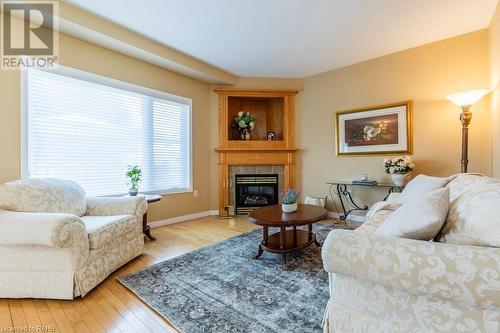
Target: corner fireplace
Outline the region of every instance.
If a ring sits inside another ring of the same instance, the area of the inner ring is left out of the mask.
[[[246,214],[259,207],[271,205],[278,203],[278,174],[237,174],[235,177],[235,185],[236,183],[235,194],[236,198],[235,203],[236,214]]]

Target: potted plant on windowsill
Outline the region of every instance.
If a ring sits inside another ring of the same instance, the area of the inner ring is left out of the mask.
[[[410,173],[414,169],[415,165],[414,164],[409,156],[401,156],[403,157],[398,157],[391,159],[384,159],[385,172],[390,175],[393,182],[396,186],[404,186],[409,179]]]
[[[137,165],[133,166],[129,165],[127,170],[126,175],[129,179],[129,180],[128,184],[131,186],[129,190],[129,195],[132,196],[137,196],[138,192],[138,187],[142,180],[142,170]]]
[[[282,207],[282,211],[285,213],[292,213],[296,211],[297,211],[297,201],[299,194],[298,190],[292,189],[290,188],[284,195],[281,205]]]

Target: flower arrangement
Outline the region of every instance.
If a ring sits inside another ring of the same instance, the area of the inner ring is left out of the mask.
[[[401,156],[403,157],[398,157],[391,159],[384,159],[384,163],[385,171],[388,174],[406,174],[413,170],[415,166],[410,157],[408,156]]]
[[[295,189],[290,188],[287,191],[284,195],[282,200],[282,204],[293,204],[297,203],[297,200],[299,196],[299,192]]]
[[[247,112],[240,111],[236,117],[234,119],[233,123],[233,127],[235,127],[240,131],[241,139],[249,140],[250,138],[250,131],[254,129],[256,121],[256,116]]]

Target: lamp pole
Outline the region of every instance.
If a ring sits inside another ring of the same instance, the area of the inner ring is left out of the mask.
[[[460,120],[462,124],[462,148],[461,169],[461,173],[467,173],[468,159],[468,131],[470,122],[472,118],[472,112],[469,111],[470,105],[461,105],[462,111],[460,116]]]
[[[470,122],[472,118],[472,114],[469,110],[471,106],[482,98],[486,94],[490,91],[486,89],[479,89],[477,90],[473,90],[460,92],[449,95],[446,98],[456,105],[462,108],[462,112],[460,115],[460,120],[462,124],[462,147],[461,170],[462,173],[467,173],[468,159],[468,130]]]

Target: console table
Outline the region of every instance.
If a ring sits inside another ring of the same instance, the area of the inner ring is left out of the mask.
[[[387,194],[383,200],[385,201],[391,193],[396,191],[401,193],[405,186],[398,186],[394,184],[384,183],[378,183],[374,185],[362,184],[354,184],[348,181],[331,181],[326,184],[329,185],[329,192],[332,200],[334,200],[336,195],[339,199],[341,206],[342,210],[342,214],[339,213],[339,218],[342,220],[346,220],[349,214],[354,211],[359,210],[363,211],[369,208],[367,205],[358,205],[354,200],[352,196],[352,191],[353,187],[372,188],[383,188],[387,189]],[[348,202],[352,207],[351,209],[345,207]]]

